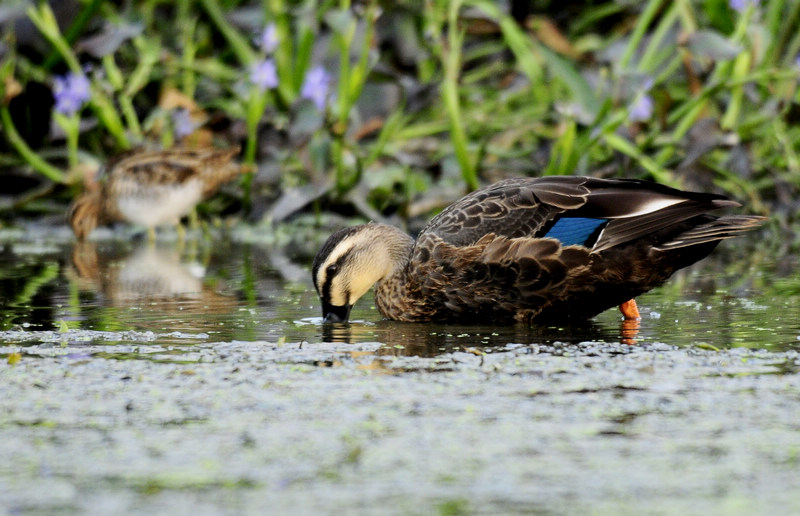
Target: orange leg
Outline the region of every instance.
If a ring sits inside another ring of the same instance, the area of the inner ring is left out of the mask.
[[[619,308],[625,319],[640,319],[640,315],[635,299],[631,299],[623,303],[619,307]]]

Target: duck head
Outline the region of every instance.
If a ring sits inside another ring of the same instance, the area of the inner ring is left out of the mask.
[[[313,261],[312,272],[314,285],[321,300],[323,321],[327,323],[347,322],[353,305],[376,283],[396,274],[407,262],[413,239],[398,229],[387,225],[371,223],[339,230],[329,237]]]

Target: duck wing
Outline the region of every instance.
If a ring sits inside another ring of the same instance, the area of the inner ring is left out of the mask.
[[[604,179],[574,176],[552,176],[539,178],[517,178],[501,181],[465,196],[444,210],[428,224],[421,234],[431,234],[454,246],[471,246],[488,233],[509,238],[555,238],[565,245],[582,245],[598,252],[653,233],[713,210],[739,204],[719,195],[682,191],[655,183],[632,179]]]

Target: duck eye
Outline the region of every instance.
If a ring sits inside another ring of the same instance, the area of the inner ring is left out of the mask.
[[[329,266],[326,268],[327,277],[331,277],[337,273],[338,269],[337,265],[334,264]]]

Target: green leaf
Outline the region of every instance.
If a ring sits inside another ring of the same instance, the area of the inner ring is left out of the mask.
[[[572,64],[557,54],[543,46],[540,46],[539,50],[544,57],[552,73],[560,79],[572,93],[574,101],[578,103],[591,117],[595,117],[599,110],[600,106],[600,102],[592,89],[588,83]]]
[[[348,9],[337,9],[325,13],[324,18],[325,22],[336,32],[345,36],[355,29],[356,20]]]
[[[719,61],[732,59],[739,55],[745,48],[741,45],[737,44],[715,31],[708,29],[702,29],[689,36],[688,42],[688,46],[694,56]]]

